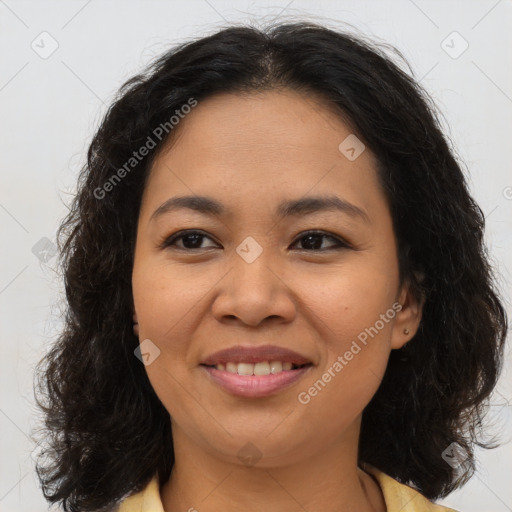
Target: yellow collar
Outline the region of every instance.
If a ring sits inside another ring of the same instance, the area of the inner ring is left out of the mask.
[[[386,504],[387,512],[458,512],[453,509],[434,504],[412,487],[401,483],[397,481],[385,473],[366,463],[364,469],[365,472],[374,476],[381,488],[384,498]]]

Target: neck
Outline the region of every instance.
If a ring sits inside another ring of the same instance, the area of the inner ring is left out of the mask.
[[[161,488],[161,497],[165,512],[204,510],[210,512],[237,510],[276,512],[296,512],[302,510],[320,510],[324,512],[339,511],[341,507],[344,512],[385,512],[386,508],[380,488],[373,478],[357,467],[357,446],[358,428],[347,437],[337,440],[320,452],[278,465],[262,458],[254,466],[247,466],[239,462],[229,461],[199,448],[181,429],[173,425],[173,435],[175,450],[175,462],[170,478]]]

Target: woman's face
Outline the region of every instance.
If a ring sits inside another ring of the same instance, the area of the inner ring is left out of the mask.
[[[318,101],[295,92],[272,92],[249,95],[221,94],[201,102],[180,121],[177,141],[156,159],[143,196],[139,219],[132,281],[135,311],[148,375],[152,385],[171,417],[174,439],[228,462],[243,463],[252,458],[262,466],[276,466],[312,455],[349,439],[353,448],[358,432],[360,415],[380,384],[391,349],[402,347],[416,332],[421,312],[405,288],[400,288],[396,244],[389,209],[377,179],[375,159],[353,135],[350,128]],[[165,202],[184,195],[193,199],[174,206]],[[187,230],[194,231],[176,239],[165,244],[173,234]],[[199,201],[200,196],[215,202],[215,207]],[[236,349],[218,356],[218,350]]]

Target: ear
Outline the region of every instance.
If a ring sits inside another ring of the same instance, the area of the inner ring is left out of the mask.
[[[401,309],[397,312],[395,321],[392,332],[391,341],[391,349],[400,349],[414,337],[419,327],[422,315],[422,311],[424,300],[418,301],[412,293],[409,283],[402,285],[397,302],[401,305]]]

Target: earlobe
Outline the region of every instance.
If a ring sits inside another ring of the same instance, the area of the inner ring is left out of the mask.
[[[391,349],[400,349],[414,337],[419,327],[422,315],[423,299],[420,302],[411,291],[409,286],[404,286],[401,293],[398,301],[401,306],[400,312],[398,311],[392,333],[391,344]]]

